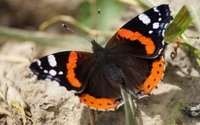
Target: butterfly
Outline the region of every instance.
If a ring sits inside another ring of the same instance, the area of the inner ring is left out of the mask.
[[[164,4],[152,8],[140,14],[128,22],[118,30],[108,42],[104,48],[94,40],[91,41],[93,53],[77,51],[66,51],[48,55],[33,62],[30,66],[31,71],[40,79],[50,79],[58,82],[60,85],[65,87],[68,91],[72,91],[80,100],[84,104],[93,109],[102,110],[102,111],[118,109],[124,103],[120,91],[120,84],[126,90],[131,93],[137,98],[139,98],[150,94],[153,89],[156,88],[163,76],[165,68],[165,64],[162,55],[162,51],[165,45],[164,40],[165,35],[164,34],[166,25],[172,20],[171,12],[169,6]]]

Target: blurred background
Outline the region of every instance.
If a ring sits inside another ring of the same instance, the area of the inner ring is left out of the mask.
[[[87,38],[88,36],[92,39],[97,39],[97,33],[96,29],[98,29],[99,33],[98,39],[102,41],[105,40],[107,41],[117,28],[120,28],[122,20],[127,21],[127,19],[130,19],[130,15],[132,18],[134,14],[133,12],[129,13],[125,11],[129,10],[134,8],[127,3],[122,2],[115,0],[108,0],[110,1],[102,0],[56,0],[58,1],[50,0],[36,0],[32,1],[22,0],[0,0],[0,41],[1,45],[6,40],[2,38],[20,40],[20,42],[26,40],[32,41],[37,43],[40,45],[49,45],[62,46],[67,42],[71,41],[74,45],[74,50],[82,43],[79,41],[84,41],[82,38],[63,28],[60,24],[64,23],[76,32],[79,33]],[[48,34],[40,34],[39,36],[37,31],[43,31]],[[99,18],[98,16],[98,9],[102,9]],[[53,33],[58,35],[49,35],[48,33]],[[60,36],[61,34],[65,34],[66,37]],[[67,33],[73,34],[67,37]],[[133,4],[140,5],[136,2],[133,2]],[[109,37],[106,39],[101,39],[101,38]],[[20,30],[14,30],[16,29],[22,29]],[[33,32],[27,32],[31,30]],[[66,41],[64,43],[58,43]],[[87,46],[88,42],[85,42]],[[72,46],[68,47],[71,48]]]

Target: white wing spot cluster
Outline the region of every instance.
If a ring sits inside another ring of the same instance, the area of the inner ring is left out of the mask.
[[[161,17],[158,18],[158,22],[155,22],[152,24],[152,27],[153,29],[158,29],[160,25],[160,23],[159,22],[162,21],[162,18]],[[154,12],[158,13],[159,16],[161,16],[161,14],[159,10],[157,7],[155,7],[153,9]],[[147,33],[152,34],[153,33],[153,30],[149,30],[149,32]],[[140,18],[140,17],[139,17]],[[149,18],[149,17],[148,17]],[[150,20],[150,19],[149,20]],[[144,22],[143,22],[144,23]]]
[[[153,29],[155,29],[159,28],[159,22],[162,21],[162,18],[160,17],[158,18],[158,22],[153,23]],[[157,15],[161,16],[161,14],[157,7],[154,7],[153,10],[159,14]],[[162,36],[164,37],[164,35],[165,29],[164,31],[165,27],[162,32]],[[162,45],[164,45],[164,39],[162,42]],[[162,49],[158,52],[160,53],[162,50]]]
[[[53,55],[49,55],[47,58],[50,66],[52,67],[56,67],[57,66],[57,62],[55,56]]]
[[[159,22],[155,22],[155,23],[153,23],[153,29],[156,29],[159,28],[159,23],[160,21],[162,21],[162,18],[160,17],[158,19]],[[161,14],[157,7],[155,7],[153,8],[154,11],[157,12],[159,16],[161,16]],[[165,30],[164,31],[165,27],[164,28],[162,32],[162,35],[164,37],[164,32],[165,32]],[[162,41],[162,45],[164,45],[164,40]],[[166,25],[165,25],[166,26]],[[160,50],[161,51],[161,50]],[[160,52],[159,53],[160,53]]]
[[[43,69],[42,65],[42,61],[38,59],[39,60],[34,61],[36,62],[38,67],[42,70],[43,70],[44,73],[47,74],[52,75],[50,76],[63,75],[64,74],[63,71],[59,71],[58,73],[55,69],[49,69],[51,70],[44,68],[46,69]],[[56,67],[57,66],[57,62],[55,56],[53,55],[49,55],[48,57],[47,55],[47,60],[49,64],[50,67]]]
[[[151,19],[145,14],[141,14],[138,16],[139,20],[141,20],[144,24],[149,25],[147,24],[151,23]]]
[[[45,69],[45,70],[42,71],[46,74],[52,75],[50,76],[63,75],[64,74],[63,71],[61,71],[57,72],[56,70],[52,69],[49,70],[49,71]]]
[[[147,25],[151,23],[151,20],[149,16],[143,13],[144,14],[141,14],[138,16],[139,20],[143,22],[143,24]],[[162,18],[160,17],[158,19],[159,22],[158,22],[153,23],[152,26],[153,29],[158,29],[160,25],[159,23],[161,20],[162,22]],[[156,7],[153,8],[154,12],[157,12],[159,16],[161,16],[161,14],[158,8]],[[153,30],[149,30],[149,32],[147,33],[152,34],[153,32]]]

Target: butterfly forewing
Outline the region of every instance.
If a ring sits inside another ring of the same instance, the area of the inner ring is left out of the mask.
[[[38,79],[49,79],[57,81],[60,85],[66,87],[68,91],[69,90],[76,92],[74,93],[78,93],[82,92],[87,84],[87,80],[89,75],[89,73],[92,68],[91,68],[94,64],[94,62],[93,55],[89,53],[84,52],[66,51],[64,52],[57,53],[43,57],[37,60],[30,65],[30,69],[38,76]]]
[[[170,14],[171,12],[169,6],[170,5],[161,5],[148,10],[134,18],[127,23],[119,29],[117,33],[111,38],[106,46],[106,48],[110,49],[112,53],[121,54],[131,54],[138,57],[147,58],[155,58],[159,56],[164,46],[164,40],[163,42],[164,37],[164,33],[166,24],[168,24],[172,18]]]

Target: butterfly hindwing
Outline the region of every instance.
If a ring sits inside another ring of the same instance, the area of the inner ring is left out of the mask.
[[[130,92],[137,97],[150,94],[151,90],[157,87],[158,84],[162,78],[164,73],[165,65],[162,57],[158,57],[155,59],[150,59],[140,58],[130,55],[121,55],[120,57],[115,55],[113,61],[115,65],[117,65],[121,70],[121,74],[124,82],[123,83],[124,88],[128,91]]]
[[[35,74],[38,76],[38,79],[49,79],[57,81],[61,86],[65,86],[67,89],[68,90],[75,91],[73,92],[78,93],[82,92],[87,84],[87,82],[86,82],[91,68],[89,67],[93,66],[94,63],[93,56],[91,53],[82,52],[68,51],[64,51],[66,52],[61,52],[46,56],[39,59],[34,62],[30,65],[30,68],[33,72]]]
[[[99,110],[114,110],[119,108],[123,103],[122,97],[120,91],[120,87],[119,89],[120,83],[122,83],[123,82],[121,78],[120,72],[121,72],[119,68],[115,67],[117,66],[111,63],[109,64],[102,64],[96,63],[92,69],[87,82],[87,85],[84,90],[81,94],[78,94],[79,99],[80,97],[81,102],[85,104],[91,108]]]

